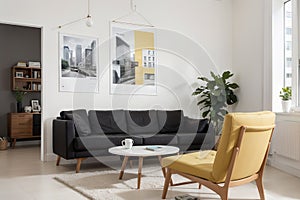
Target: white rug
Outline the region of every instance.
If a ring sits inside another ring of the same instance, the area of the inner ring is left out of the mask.
[[[160,200],[162,195],[164,180],[162,173],[161,168],[155,167],[144,166],[142,172],[141,187],[140,191],[136,189],[137,185],[137,169],[126,169],[122,180],[118,179],[119,175],[119,171],[115,170],[90,172],[73,173],[69,174],[57,175],[55,179],[83,195],[89,199],[96,200]],[[202,200],[219,200],[220,198],[216,193],[203,186],[199,191],[198,184],[188,184],[190,185],[185,185],[173,187],[169,187],[167,195],[167,199],[175,199],[176,196],[180,196],[188,194]],[[256,200],[260,198],[255,184],[251,183],[238,187],[234,187],[229,190],[229,199],[234,200]],[[182,182],[187,180],[180,176],[173,175],[172,178],[174,183]],[[271,200],[284,199],[282,198],[272,198],[271,191],[265,190],[266,199]]]
[[[97,200],[122,200],[126,199],[133,200],[153,199],[154,200],[161,199],[164,181],[161,169],[157,167],[149,167],[147,168],[143,168],[141,183],[141,189],[137,191],[137,169],[126,169],[122,180],[118,180],[119,171],[114,170],[72,174],[66,174],[55,177],[55,179],[61,182],[90,199]],[[169,199],[173,199],[177,196],[187,194],[197,197],[204,195],[202,199],[219,199],[216,194],[207,189],[201,189],[201,193],[197,188],[197,184],[191,184],[178,187],[170,187],[167,196]],[[178,176],[173,176],[173,182],[181,181],[185,181],[187,180]]]

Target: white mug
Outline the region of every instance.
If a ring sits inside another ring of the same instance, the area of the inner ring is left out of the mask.
[[[133,139],[127,138],[125,140],[121,140],[123,141],[121,142],[122,146],[126,148],[127,149],[131,149],[133,145],[134,142]]]

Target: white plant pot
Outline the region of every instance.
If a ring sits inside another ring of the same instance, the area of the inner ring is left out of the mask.
[[[282,108],[283,112],[290,112],[291,106],[291,100],[285,100],[287,101],[282,101]]]

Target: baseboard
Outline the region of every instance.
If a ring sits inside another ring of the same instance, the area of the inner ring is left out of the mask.
[[[48,153],[50,154],[46,154],[45,157],[44,161],[49,162],[50,161],[54,161],[58,158],[57,157],[54,153]]]
[[[296,176],[300,178],[300,169],[293,167],[289,165],[285,164],[282,162],[277,162],[271,159],[270,159],[268,163],[270,166],[274,167],[291,175]]]
[[[16,147],[22,146],[26,146],[39,145],[40,146],[41,145],[41,141],[39,140],[33,140],[31,141],[17,141],[16,143]]]

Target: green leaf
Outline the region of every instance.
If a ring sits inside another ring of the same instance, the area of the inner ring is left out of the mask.
[[[231,83],[231,84],[226,85],[230,88],[234,89],[239,88],[239,85],[235,83]]]
[[[223,80],[229,79],[229,78],[233,76],[233,75],[230,71],[226,71],[224,72],[223,72],[222,76]]]
[[[202,116],[204,118],[206,118],[210,111],[211,110],[208,110],[204,112],[203,111]]]

